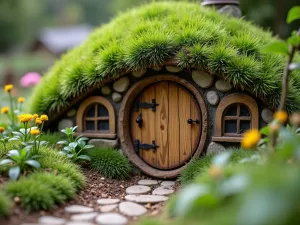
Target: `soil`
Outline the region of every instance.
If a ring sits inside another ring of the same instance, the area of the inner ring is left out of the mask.
[[[41,211],[30,214],[26,212],[15,203],[13,209],[13,213],[9,219],[0,219],[0,225],[20,225],[24,223],[37,223],[39,216],[49,215],[54,216],[61,218],[69,219],[70,215],[64,212],[64,208],[69,205],[82,205],[95,208],[95,211],[100,212],[100,208],[96,201],[100,198],[117,198],[124,199],[126,190],[129,186],[136,185],[139,180],[144,179],[152,179],[144,175],[137,175],[132,176],[129,180],[119,180],[107,179],[102,176],[98,173],[84,168],[84,173],[87,179],[86,185],[84,189],[80,191],[74,199],[49,211]],[[147,216],[155,216],[161,213],[162,209],[163,203],[152,205],[149,204],[145,206],[148,210]],[[0,176],[0,185],[7,181],[8,179]],[[138,218],[130,218],[130,224],[134,223]],[[178,188],[178,184],[176,184],[175,190]]]

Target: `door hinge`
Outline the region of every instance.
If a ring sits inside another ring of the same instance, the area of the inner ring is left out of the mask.
[[[156,152],[156,148],[160,147],[156,145],[155,140],[152,141],[152,144],[142,144],[141,145],[140,140],[139,141],[138,139],[134,141],[134,149],[136,153],[139,153],[141,149],[142,150],[148,150],[152,149],[152,152]]]
[[[146,109],[151,108],[154,113],[156,110],[156,106],[158,106],[160,105],[156,103],[156,99],[152,99],[152,102],[150,103],[137,101],[136,104],[135,108],[138,113],[139,109],[143,108]]]

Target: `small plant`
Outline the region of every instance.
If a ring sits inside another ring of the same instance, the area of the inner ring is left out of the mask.
[[[2,217],[9,216],[11,213],[11,209],[12,203],[8,196],[2,191],[0,191],[0,218]]]
[[[86,144],[86,142],[88,138],[82,136],[78,136],[77,138],[74,137],[75,131],[77,128],[77,126],[73,127],[64,129],[60,132],[65,133],[68,139],[67,141],[65,140],[57,142],[58,145],[62,145],[64,146],[61,152],[61,154],[65,155],[74,162],[76,162],[80,160],[90,161],[91,160],[89,156],[82,153],[86,150],[94,148],[94,147],[95,146]]]
[[[0,127],[0,141],[3,145],[5,151],[7,151],[6,145],[8,141],[9,138],[5,136],[4,137],[4,133],[5,129],[2,127]]]
[[[7,155],[9,157],[8,159],[4,159],[0,161],[0,166],[5,165],[10,165],[10,168],[8,172],[9,176],[12,180],[17,180],[21,173],[25,171],[27,168],[31,167],[36,168],[40,168],[40,164],[38,161],[34,160],[40,156],[36,155],[30,155],[30,149],[28,148],[24,148],[20,151],[16,150],[10,150]]]
[[[94,170],[99,172],[105,176],[105,177],[113,179],[125,179],[129,177],[131,171],[131,167],[128,160],[125,156],[121,154],[117,151],[113,149],[108,149],[104,148],[100,149],[96,148],[97,149],[92,150],[89,154],[91,158],[91,168]]]

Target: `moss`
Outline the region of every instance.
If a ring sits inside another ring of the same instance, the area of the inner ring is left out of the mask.
[[[179,66],[189,69],[196,67],[202,68],[212,72],[232,83],[237,87],[250,89],[254,95],[261,98],[267,98],[271,107],[277,107],[279,100],[278,95],[281,89],[281,80],[285,58],[275,54],[265,54],[262,49],[267,44],[275,40],[269,32],[265,31],[242,19],[233,18],[222,15],[211,9],[200,7],[198,3],[178,2],[154,2],[126,12],[120,15],[109,23],[95,30],[86,42],[63,56],[47,74],[35,89],[30,106],[31,112],[51,112],[58,111],[68,106],[68,99],[86,92],[89,86],[100,85],[105,78],[117,78],[125,69],[137,70],[160,64],[172,58],[176,59]],[[300,90],[300,82],[299,78],[290,83],[290,90],[287,105],[288,111],[300,111],[300,98],[298,94]],[[300,73],[296,71],[292,77],[297,77]]]
[[[0,218],[3,217],[9,216],[11,214],[11,210],[12,202],[10,198],[6,195],[5,194],[3,191],[0,191]]]
[[[115,179],[124,179],[129,178],[130,173],[131,171],[131,167],[128,160],[125,156],[121,154],[117,151],[113,149],[108,149],[104,148],[100,149],[96,148],[96,149],[92,150],[89,154],[91,158],[91,168],[94,170],[99,172],[105,176],[105,177]]]

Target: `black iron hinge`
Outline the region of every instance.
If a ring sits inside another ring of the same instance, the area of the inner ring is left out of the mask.
[[[156,99],[152,99],[152,103],[142,102],[137,101],[135,107],[135,108],[138,113],[139,109],[143,108],[146,109],[151,108],[154,113],[156,110],[156,106],[158,106],[160,105],[156,103]]]
[[[148,150],[152,149],[152,152],[156,152],[156,148],[160,147],[156,145],[155,140],[152,141],[152,144],[142,144],[141,145],[140,140],[139,141],[138,139],[134,141],[134,149],[136,153],[139,153],[141,149],[142,150]]]

